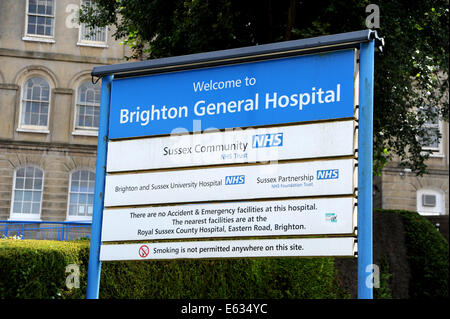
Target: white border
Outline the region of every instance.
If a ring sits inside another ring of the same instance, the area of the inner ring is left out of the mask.
[[[75,84],[76,86],[74,92],[75,93],[73,97],[73,108],[74,112],[72,135],[77,136],[98,136],[98,127],[97,129],[93,129],[77,127],[77,119],[79,110],[78,109],[78,97],[79,89],[82,84],[86,82],[90,82],[91,81],[87,78],[82,77],[76,81]],[[100,104],[98,107],[99,107],[100,110]]]
[[[24,78],[21,84],[20,103],[19,111],[18,126],[16,129],[17,132],[40,133],[47,134],[51,132],[49,130],[50,126],[50,116],[52,108],[52,97],[54,88],[52,79],[43,72],[34,70]],[[25,86],[27,81],[35,77],[39,77],[46,81],[49,86],[48,114],[47,115],[47,126],[26,125],[22,124],[22,118],[24,105],[23,102],[25,93]]]
[[[292,125],[282,127],[233,129],[218,132],[160,137],[146,138],[118,141],[108,141],[107,172],[118,172],[194,166],[266,162],[276,163],[281,160],[302,159],[308,158],[318,160],[325,157],[346,156],[353,156],[355,148],[353,138],[356,122],[352,120],[336,122]],[[282,142],[270,147],[253,147],[254,136],[268,136],[272,137],[273,141]],[[239,149],[234,150],[195,152],[198,145],[205,147],[240,145]],[[184,150],[188,152],[181,154],[168,154],[169,150],[173,151]],[[245,152],[243,148],[246,144]]]
[[[354,177],[355,173],[355,159],[346,159],[313,161],[264,165],[215,167],[214,168],[175,170],[133,174],[111,174],[106,176],[104,207],[144,205],[170,203],[185,203],[230,200],[242,200],[295,197],[325,196],[338,195],[353,195],[357,182]],[[330,175],[324,178],[317,179],[318,172],[323,170],[338,171],[338,176]],[[295,179],[287,178],[292,176],[299,176]]]
[[[433,216],[444,215],[446,214],[445,205],[445,194],[443,190],[432,188],[421,188],[416,191],[416,199],[417,211],[420,215],[427,216]],[[422,199],[423,194],[436,195],[436,207],[431,207],[423,206]]]
[[[150,243],[132,244],[124,244],[102,245],[100,248],[100,261],[127,260],[148,260],[218,258],[266,257],[323,257],[325,256],[354,257],[356,252],[357,246],[354,237],[338,237],[334,238],[310,238],[288,239],[248,240],[201,241],[183,242]],[[147,246],[149,254],[143,258],[139,253],[142,246]],[[246,248],[250,246],[255,247],[262,247],[262,249],[239,250],[233,251],[236,247]],[[276,247],[283,247],[283,249],[276,249]],[[267,247],[272,247],[275,249],[267,249]]]
[[[80,168],[76,168],[70,171],[69,174],[69,180],[67,196],[66,218],[66,221],[91,221],[93,215],[89,216],[85,215],[86,216],[81,216],[77,215],[73,216],[69,215],[70,201],[71,186],[72,178],[73,173],[80,171],[88,171],[94,174],[94,178],[95,176],[95,170],[86,167],[82,167]],[[95,177],[94,179],[94,188],[95,186]]]
[[[13,185],[11,199],[10,215],[9,220],[22,220],[41,221],[43,198],[44,188],[45,172],[43,169],[36,165],[24,165],[22,166],[16,167],[14,171],[13,181]],[[42,171],[42,187],[41,192],[40,207],[38,216],[33,216],[38,214],[21,214],[13,213],[14,200],[15,192],[16,180],[16,176],[17,170],[22,169],[20,168],[25,168],[28,167],[32,167],[36,169],[36,168]]]
[[[105,32],[105,41],[93,41],[89,40],[81,39],[83,27],[83,23],[80,23],[78,33],[78,40],[76,44],[77,46],[81,46],[99,48],[107,48],[109,47],[107,43],[108,37],[108,28],[104,26]],[[80,2],[80,8],[79,6],[80,10],[82,6],[84,1],[82,0]]]
[[[207,238],[276,236],[335,235],[346,235],[353,234],[356,226],[354,218],[357,213],[356,200],[350,197],[260,201],[196,204],[172,206],[158,206],[115,209],[107,209],[103,210],[102,235],[102,241],[152,240]]]
[[[25,20],[24,35],[22,38],[23,41],[28,41],[39,42],[50,43],[52,44],[56,42],[55,39],[55,31],[56,22],[55,24],[56,16],[56,0],[53,0],[53,11],[52,30],[52,34],[51,36],[41,35],[29,34],[27,33],[28,25],[28,20],[29,12],[28,14],[29,4],[29,0],[26,0],[25,15]]]

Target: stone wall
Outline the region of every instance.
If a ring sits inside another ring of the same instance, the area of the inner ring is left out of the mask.
[[[62,221],[67,219],[67,214],[70,174],[74,171],[80,169],[89,169],[95,172],[96,152],[96,148],[84,146],[74,147],[43,146],[29,145],[13,145],[0,147],[0,220],[5,220],[10,218],[14,172],[17,168],[28,165],[32,165],[38,167],[44,171],[44,178],[42,204],[40,219],[46,221]]]
[[[54,0],[53,31],[51,36],[29,34],[27,30],[27,1],[0,1],[0,164],[0,219],[9,219],[11,211],[15,172],[18,168],[30,165],[41,169],[44,174],[40,220],[62,221],[67,219],[69,185],[71,173],[76,170],[88,170],[95,173],[97,131],[95,127],[87,129],[76,127],[77,95],[81,84],[92,80],[90,73],[95,66],[122,63],[130,49],[120,44],[121,40],[113,37],[113,29],[106,29],[106,41],[91,41],[80,36],[82,28],[73,20],[81,4],[81,0]],[[33,77],[39,77],[45,80],[50,88],[49,114],[47,126],[27,127],[21,123],[20,116],[23,105],[23,94],[25,82]]]
[[[448,170],[429,170],[429,174],[425,174],[422,176],[417,176],[416,174],[399,169],[393,168],[386,168],[383,172],[380,183],[382,195],[381,204],[381,209],[395,209],[417,211],[417,191],[421,189],[428,189],[439,190],[445,194],[445,214],[448,215],[449,201],[449,179]]]

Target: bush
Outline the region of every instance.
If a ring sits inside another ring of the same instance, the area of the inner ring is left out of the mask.
[[[141,261],[107,262],[102,263],[100,290],[100,298],[107,299],[119,298],[186,299],[190,298],[219,299],[234,298],[238,299],[255,298],[340,298],[347,297],[336,280],[336,273],[332,258],[260,258],[254,259],[179,260],[171,261]],[[66,242],[23,240],[0,240],[0,298],[85,298],[89,247],[89,241]],[[68,275],[65,271],[68,264],[76,264],[80,266],[80,288],[68,290],[65,281]]]
[[[409,287],[410,298],[416,299],[419,298],[449,298],[449,289],[448,283],[449,277],[449,246],[447,241],[425,217],[421,216],[417,213],[408,211],[398,211],[403,220],[405,231],[405,239],[408,256],[408,261],[411,273],[410,288]]]
[[[80,252],[88,250],[88,242],[68,242],[28,240],[0,239],[0,298],[19,298],[23,299],[28,298],[47,298],[45,299],[61,298],[73,294],[66,287],[65,282],[67,275],[65,272],[68,265],[72,264],[83,265],[85,261],[81,256]]]
[[[102,264],[102,271],[100,291],[100,298],[116,298],[183,299],[188,298],[217,299],[284,298],[343,298],[347,296],[337,282],[333,261],[329,258],[262,258],[258,259],[179,260],[175,261],[144,261],[110,262]]]
[[[449,260],[449,248],[447,240],[427,219],[416,212],[400,210],[386,210],[376,209],[373,215],[373,263],[379,266],[380,284],[379,288],[374,288],[373,292],[376,299],[401,299],[434,298],[448,298]],[[339,272],[338,276],[342,281],[345,288],[353,298],[357,298],[357,259],[336,258],[335,263]]]
[[[397,210],[376,210],[374,216],[374,253],[375,263],[380,265],[381,287],[380,291],[374,291],[378,298],[388,297],[391,291],[393,298],[407,298],[411,299],[426,298],[448,298],[449,256],[449,248],[447,240],[426,218],[413,211]]]

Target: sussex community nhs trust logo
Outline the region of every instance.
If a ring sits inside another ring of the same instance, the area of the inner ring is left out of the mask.
[[[252,148],[256,148],[278,147],[283,145],[283,133],[273,133],[271,134],[259,134],[253,135],[252,140]]]

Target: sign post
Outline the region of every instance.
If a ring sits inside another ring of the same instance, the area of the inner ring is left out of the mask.
[[[374,31],[367,30],[329,36],[186,56],[93,68],[92,76],[103,77],[94,208],[88,276],[87,299],[99,298],[101,261],[124,260],[147,260],[205,258],[345,256],[358,258],[358,298],[372,299],[372,286],[367,284],[367,270],[372,264],[372,138]]]
[[[102,78],[101,98],[98,139],[95,186],[94,195],[94,204],[93,211],[89,261],[88,270],[88,278],[86,296],[87,299],[98,299],[100,281],[101,263],[99,258],[101,241],[102,220],[104,201],[104,191],[106,167],[107,155],[107,148],[109,125],[109,111],[111,92],[112,74]]]
[[[374,41],[365,43],[361,43],[360,56],[360,76],[359,95],[360,103],[359,130],[359,140],[358,157],[359,167],[358,206],[359,210],[358,227],[358,299],[373,299],[373,273],[373,263],[372,212],[373,172],[373,100],[374,58]]]

